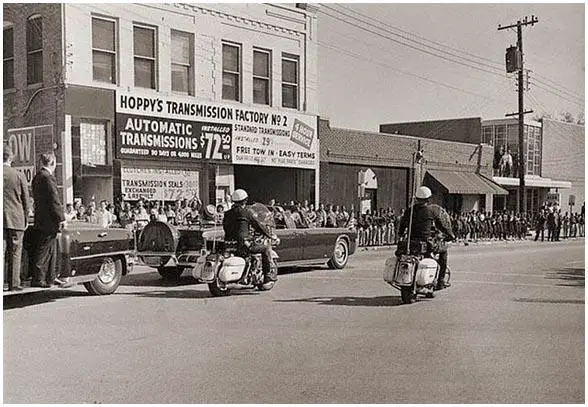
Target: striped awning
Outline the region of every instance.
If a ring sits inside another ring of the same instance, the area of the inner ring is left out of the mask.
[[[496,183],[478,174],[470,172],[464,172],[441,170],[427,170],[427,174],[434,178],[446,191],[449,194],[485,194],[508,195],[508,192]]]

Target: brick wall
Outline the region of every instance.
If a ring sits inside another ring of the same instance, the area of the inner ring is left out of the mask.
[[[562,207],[567,209],[568,199],[570,194],[576,195],[576,204],[574,211],[579,211],[582,204],[585,200],[585,126],[561,122],[547,119],[543,119],[542,175],[555,180],[568,181],[572,182],[572,189],[560,189]]]
[[[62,65],[61,24],[61,5],[47,3],[13,4],[3,3],[4,21],[12,24],[14,39],[14,89],[4,90],[4,105],[3,114],[4,136],[8,129],[46,125],[53,125],[53,130],[35,138],[35,150],[37,158],[43,152],[52,151],[55,143],[57,146],[56,153],[58,165],[56,176],[59,184],[62,185],[61,174],[61,168],[62,158],[60,146],[61,142],[61,133],[64,129],[64,125]],[[41,14],[43,21],[43,83],[27,85],[27,53],[26,42],[27,18],[35,14]]]

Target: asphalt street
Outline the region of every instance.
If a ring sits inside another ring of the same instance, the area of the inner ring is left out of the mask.
[[[413,305],[401,305],[399,293],[382,280],[384,261],[393,253],[392,249],[361,251],[352,256],[346,269],[309,268],[281,273],[277,286],[270,292],[240,291],[226,298],[211,298],[206,286],[184,277],[178,284],[164,283],[154,271],[141,267],[125,279],[115,295],[92,298],[80,287],[4,298],[4,403],[520,403],[585,403],[584,331],[585,293],[584,240],[550,243],[514,242],[452,247],[449,258],[453,286],[429,300],[423,298]]]

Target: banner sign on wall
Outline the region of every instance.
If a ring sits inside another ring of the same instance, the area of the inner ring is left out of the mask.
[[[123,167],[121,170],[121,191],[125,200],[136,200],[143,198],[147,200],[168,201],[172,201],[192,198],[199,195],[199,173],[195,171],[164,169],[155,169],[127,168]]]
[[[201,102],[191,97],[153,95],[116,91],[116,122],[117,152],[118,158],[208,160],[227,163],[316,169],[318,165],[317,121],[315,116],[294,112],[255,107]]]
[[[7,132],[4,136],[4,143],[8,144],[14,153],[14,157],[12,167],[24,174],[29,186],[36,172],[36,162],[35,141],[37,137],[47,137],[51,138],[53,130],[51,125],[40,126],[7,130]]]

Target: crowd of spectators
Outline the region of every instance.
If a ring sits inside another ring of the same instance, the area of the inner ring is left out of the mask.
[[[527,239],[531,231],[535,231],[535,240],[557,241],[564,239],[584,236],[584,211],[568,214],[557,207],[543,206],[534,216],[507,211],[482,212],[476,211],[457,213],[450,213],[453,230],[459,242],[466,244],[470,242],[519,240]],[[170,202],[150,201],[141,198],[133,204],[117,199],[114,204],[102,199],[98,204],[93,200],[86,206],[79,201],[67,204],[65,214],[66,220],[77,220],[97,224],[103,227],[120,226],[133,230],[142,228],[149,222],[155,220],[167,222],[174,225],[189,225],[200,224],[203,220],[203,204],[198,198]],[[278,203],[273,198],[267,205],[299,210],[305,214],[310,227],[349,227],[358,229],[358,247],[380,246],[397,244],[398,238],[398,227],[405,210],[397,212],[391,208],[361,213],[350,206],[319,203],[317,207],[306,200],[302,202],[293,201]],[[222,218],[222,213],[232,207],[228,196],[225,201],[219,202],[216,207],[217,220]],[[205,220],[211,220],[212,213]]]

